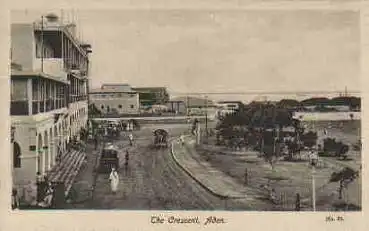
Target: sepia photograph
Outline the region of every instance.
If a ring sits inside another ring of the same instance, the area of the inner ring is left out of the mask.
[[[14,210],[139,210],[257,211],[316,212],[320,211],[362,211],[361,97],[360,86],[361,24],[359,11],[319,9],[257,10],[235,9],[128,9],[105,10],[57,9],[52,10],[22,9],[10,11],[10,66],[11,168],[12,186],[10,207]]]

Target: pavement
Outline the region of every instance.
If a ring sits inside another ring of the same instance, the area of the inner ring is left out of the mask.
[[[177,142],[172,142],[172,156],[178,165],[185,171],[203,187],[212,194],[220,198],[225,198],[239,200],[239,203],[246,204],[256,210],[271,210],[271,202],[265,200],[265,192],[258,189],[252,188],[242,185],[226,174],[214,167],[210,163],[203,161],[196,151],[194,145],[195,143],[193,138],[186,136],[184,146]],[[236,153],[240,155],[242,153]]]

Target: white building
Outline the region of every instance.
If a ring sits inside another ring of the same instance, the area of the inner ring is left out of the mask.
[[[87,81],[89,60],[88,56],[90,44],[81,44],[70,29],[76,26],[62,24],[56,16],[51,14],[37,21],[28,23],[11,25],[11,60],[12,64],[11,77],[11,104],[10,108],[12,128],[14,133],[12,162],[13,184],[15,188],[20,188],[29,181],[35,181],[37,171],[46,176],[56,163],[57,153],[66,154],[66,148],[71,139],[78,137],[81,129],[86,127],[88,111],[87,96]]]
[[[100,110],[103,114],[121,115],[126,114],[139,114],[140,107],[139,94],[138,92],[132,90],[131,86],[127,84],[105,84],[99,89],[94,89],[89,92],[90,96],[90,103],[95,105],[99,111]]]
[[[216,104],[217,110],[217,116],[224,116],[228,114],[231,114],[239,110],[240,108],[240,102],[234,101],[221,101]]]

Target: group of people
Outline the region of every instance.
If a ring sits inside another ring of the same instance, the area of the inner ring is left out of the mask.
[[[54,196],[54,192],[55,190],[53,185],[52,182],[50,182],[46,176],[43,177],[43,179],[39,173],[37,175],[37,205],[44,208],[53,206],[52,205],[52,201]]]

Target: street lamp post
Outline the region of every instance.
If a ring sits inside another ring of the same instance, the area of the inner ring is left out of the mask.
[[[316,209],[316,200],[315,183],[315,168],[317,164],[318,159],[316,153],[313,153],[311,156],[310,162],[312,169],[312,173],[311,171],[312,177],[312,204],[313,210],[315,213]]]

